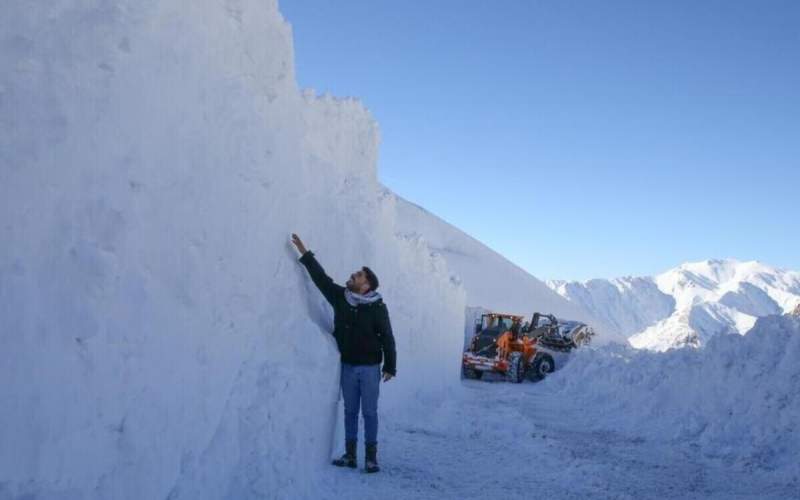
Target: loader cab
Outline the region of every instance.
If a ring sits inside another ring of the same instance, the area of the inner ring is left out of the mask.
[[[491,314],[483,314],[478,322],[476,320],[476,333],[485,333],[496,332],[496,335],[499,335],[506,331],[510,330],[514,324],[517,317],[509,315]]]
[[[496,355],[496,340],[505,332],[519,327],[522,317],[505,314],[488,313],[481,316],[475,323],[475,334],[470,346],[470,351],[477,354],[491,357]]]

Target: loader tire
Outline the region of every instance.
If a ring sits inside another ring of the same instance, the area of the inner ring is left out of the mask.
[[[528,371],[528,378],[533,381],[543,380],[548,374],[553,372],[555,368],[555,364],[551,355],[546,353],[537,353]]]
[[[508,381],[514,383],[518,383],[522,382],[525,374],[525,365],[522,353],[518,352],[513,352],[509,357],[509,368],[506,376]]]
[[[479,380],[483,377],[483,372],[475,369],[463,367],[462,371],[463,377],[467,379],[475,379]]]

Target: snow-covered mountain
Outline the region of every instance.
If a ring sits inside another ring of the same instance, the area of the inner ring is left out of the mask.
[[[800,273],[775,268],[756,261],[742,262],[731,259],[687,263],[654,277],[622,278],[607,280],[598,279],[582,282],[549,281],[548,285],[560,295],[584,307],[592,314],[614,326],[617,332],[627,337],[634,347],[661,350],[687,345],[700,346],[717,333],[746,333],[759,317],[790,312],[800,304]]]
[[[547,284],[560,295],[582,306],[595,316],[601,318],[616,332],[627,337],[670,315],[675,310],[675,298],[661,291],[653,279],[646,277],[626,277],[609,280],[595,279],[584,282],[548,281]]]

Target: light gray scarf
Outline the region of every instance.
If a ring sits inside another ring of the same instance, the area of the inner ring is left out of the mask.
[[[374,291],[371,291],[363,295],[353,292],[348,289],[345,289],[345,297],[347,301],[351,306],[355,307],[359,305],[365,304],[369,304],[373,303],[382,298],[380,294]]]

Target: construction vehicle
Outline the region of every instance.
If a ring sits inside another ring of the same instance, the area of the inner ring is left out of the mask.
[[[480,379],[485,372],[501,374],[510,382],[519,383],[525,378],[534,381],[540,380],[564,363],[569,352],[574,348],[588,343],[594,334],[591,328],[580,322],[560,322],[552,315],[545,315],[534,313],[530,322],[523,323],[524,317],[519,315],[489,312],[482,314],[475,324],[475,333],[462,358],[462,372],[465,378]]]

